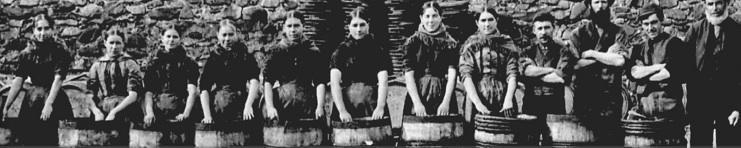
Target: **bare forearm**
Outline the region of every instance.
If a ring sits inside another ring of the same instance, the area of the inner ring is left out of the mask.
[[[249,87],[247,100],[245,103],[245,107],[252,107],[254,103],[254,102],[258,96],[259,88],[259,81],[256,79],[251,79],[249,82]]]
[[[527,66],[524,72],[524,75],[530,77],[538,77],[551,73],[555,70],[554,68],[546,67],[542,67],[531,65],[529,66]]]
[[[274,108],[273,99],[273,95],[272,86],[271,82],[265,82],[264,85],[264,92],[263,90],[265,97],[265,104],[266,108]]]
[[[8,108],[15,100],[24,83],[24,79],[21,77],[17,77],[13,79],[10,90],[9,89],[8,95],[4,104],[4,109],[8,109]]]
[[[188,84],[187,88],[188,90],[188,94],[189,94],[186,101],[186,106],[184,112],[190,114],[194,105],[197,94],[198,96],[197,87],[193,84]]]
[[[386,71],[382,71],[377,74],[378,79],[378,97],[376,109],[381,109],[385,108],[386,104],[388,89],[387,91],[388,83],[388,72]]]
[[[52,86],[45,102],[45,106],[51,106],[55,100],[61,88],[62,82],[62,77],[59,75],[55,75],[54,82],[53,80]]]
[[[201,100],[201,104],[203,111],[204,117],[211,117],[210,106],[210,96],[209,91],[205,90],[203,90],[200,95],[201,95],[200,102]]]
[[[642,79],[648,76],[658,73],[663,67],[653,66],[635,66],[631,68],[631,75],[636,79]]]
[[[340,70],[336,69],[332,69],[330,72],[330,81],[332,97],[334,102],[335,102],[335,106],[338,110],[338,111],[342,112],[346,111],[346,109],[343,98],[342,89],[340,83],[342,74]]]
[[[596,60],[592,59],[581,59],[579,60],[578,60],[574,68],[576,69],[580,69],[591,65],[597,62]]]
[[[148,90],[145,94],[144,104],[145,110],[146,115],[153,115],[153,93],[149,91]]]
[[[512,77],[507,80],[507,84],[508,84],[506,93],[505,98],[505,103],[512,103],[514,99],[514,93],[517,86],[516,77]]]
[[[466,92],[466,93],[468,96],[468,97],[474,105],[483,105],[479,97],[478,98],[478,93],[476,89],[475,85],[472,79],[473,78],[467,77],[464,80],[464,84],[463,82]]]
[[[127,107],[131,104],[136,101],[137,97],[137,93],[133,91],[129,91],[129,95],[120,103],[110,112],[113,113],[117,113],[121,111]]]
[[[455,86],[457,74],[456,76],[456,70],[452,68],[449,68],[448,71],[447,82],[444,96],[443,101],[442,103],[447,104],[449,104],[451,100]]]
[[[316,88],[317,100],[317,109],[319,108],[323,108],[324,104],[325,104],[326,90],[326,85],[324,84],[318,84]]]
[[[414,71],[410,71],[405,73],[405,79],[407,91],[412,100],[412,102],[416,105],[421,105],[422,103],[419,96],[414,76]]]
[[[593,57],[598,61],[601,63],[608,65],[615,66],[621,66],[625,63],[625,59],[622,55],[614,53],[595,52],[594,53],[592,57]]]

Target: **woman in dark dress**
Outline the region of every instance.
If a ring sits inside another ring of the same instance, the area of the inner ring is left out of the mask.
[[[254,57],[248,53],[247,46],[237,40],[237,35],[238,31],[231,21],[227,20],[222,20],[219,29],[217,36],[218,40],[217,46],[210,54],[203,68],[203,72],[200,79],[199,88],[201,91],[201,104],[203,108],[204,117],[202,123],[225,122],[249,120],[255,117],[254,109],[256,106],[255,100],[258,96],[258,76],[260,70]]]
[[[95,117],[96,121],[104,120],[109,121],[115,120],[122,121],[131,119],[136,110],[136,107],[128,107],[138,99],[138,93],[142,88],[142,78],[140,68],[137,62],[124,52],[125,37],[123,31],[119,28],[115,26],[108,30],[104,37],[105,39],[104,44],[106,48],[105,55],[92,65],[89,72],[88,89],[93,92],[94,96],[90,102],[93,103],[90,108]]]
[[[194,125],[190,117],[197,94],[197,89],[196,87],[200,72],[197,63],[191,58],[186,56],[186,52],[180,41],[180,35],[181,31],[173,25],[168,28],[161,33],[161,44],[155,48],[149,58],[149,62],[146,66],[144,78],[145,89],[144,106],[145,110],[144,123],[148,124],[157,123],[174,123],[164,125],[169,126],[175,126],[176,130],[172,130],[169,132],[163,132],[159,144],[163,146],[184,145],[193,145],[192,141],[195,135]]]
[[[24,97],[20,107],[19,113],[17,118],[23,120],[25,127],[19,137],[20,143],[28,145],[56,145],[56,120],[61,120],[68,119],[73,117],[73,112],[67,95],[61,88],[62,83],[66,76],[72,59],[69,53],[62,44],[55,42],[53,35],[54,21],[50,19],[47,15],[40,15],[33,18],[33,37],[27,44],[25,49],[19,54],[20,62],[18,68],[14,73],[16,76],[12,82],[10,91],[3,107],[3,119],[5,118],[11,105],[15,100],[24,84],[25,79],[30,78],[32,82],[28,88]],[[49,121],[50,125],[34,125],[39,121]]]
[[[273,119],[277,118],[282,121],[296,121],[300,119],[317,119],[323,116],[324,112],[325,84],[327,80],[328,72],[326,63],[322,64],[323,60],[319,49],[315,46],[314,42],[308,39],[303,33],[304,25],[303,26],[304,19],[302,14],[297,11],[289,11],[283,24],[283,34],[280,41],[268,48],[271,53],[270,57],[267,61],[265,71],[265,81],[264,85],[265,91],[265,113],[268,118]],[[278,84],[274,88],[273,84]]]
[[[502,34],[498,31],[496,19],[492,9],[488,9],[476,15],[476,23],[479,29],[477,33],[468,38],[461,50],[460,65],[460,69],[466,90],[467,94],[477,94],[475,95],[468,95],[475,106],[476,110],[481,113],[509,117],[513,117],[517,112],[516,105],[514,99],[514,93],[516,86],[516,77],[518,73],[517,57],[519,53],[512,39],[507,35]]]
[[[372,34],[369,34],[369,16],[363,8],[356,8],[351,14],[351,20],[348,25],[349,33],[345,41],[341,43],[337,50],[333,53],[330,64],[331,72],[331,83],[332,95],[336,103],[330,119],[337,121],[349,122],[356,118],[370,117],[373,119],[379,119],[390,114],[386,105],[388,75],[392,70],[391,60],[388,52],[381,47],[381,44],[374,39]]]
[[[430,114],[442,115],[455,114],[458,112],[458,107],[457,102],[454,98],[454,92],[456,76],[456,68],[459,55],[458,44],[446,30],[445,26],[441,22],[442,9],[437,2],[428,2],[423,5],[423,14],[420,16],[421,22],[417,31],[410,37],[406,41],[401,47],[404,53],[403,57],[406,85],[408,91],[404,108],[404,115],[411,115],[424,116]]]

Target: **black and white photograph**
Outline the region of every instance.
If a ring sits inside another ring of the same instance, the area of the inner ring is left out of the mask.
[[[620,146],[631,147],[680,146],[741,146],[741,40],[741,0],[0,0],[0,146],[43,146],[66,147],[101,146],[149,147],[172,146],[219,147],[245,146],[292,147],[321,146]]]

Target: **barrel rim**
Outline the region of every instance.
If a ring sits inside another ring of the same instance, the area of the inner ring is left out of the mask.
[[[181,131],[191,129],[195,129],[195,122],[189,121],[171,122],[167,121],[164,121],[160,122],[149,123],[137,122],[132,122],[131,129],[134,130],[155,131]]]
[[[307,128],[311,128],[326,127],[326,118],[314,119],[316,118],[304,118],[306,119],[292,120],[284,120],[274,119],[264,120],[264,127],[288,127]]]
[[[514,118],[510,118],[506,117],[496,116],[481,114],[476,114],[475,117],[475,119],[485,119],[505,121],[534,121],[538,119],[532,119]]]
[[[363,128],[376,127],[391,126],[391,118],[388,116],[384,116],[382,119],[374,120],[370,117],[354,118],[352,122],[347,122],[337,121],[333,120],[331,123],[331,127],[333,128],[340,129],[350,129]]]
[[[129,127],[131,126],[129,122],[125,121],[95,121],[91,119],[83,118],[78,118],[76,119],[59,120],[58,123],[60,129],[79,129],[102,130],[123,130],[131,128]]]
[[[463,122],[464,120],[463,116],[459,114],[450,114],[452,115],[442,116],[425,116],[405,115],[403,116],[402,123],[444,123]]]
[[[261,125],[261,122],[256,120],[240,120],[238,121],[225,122],[207,123],[195,123],[195,130],[200,131],[246,131],[251,129],[255,129],[254,127]]]

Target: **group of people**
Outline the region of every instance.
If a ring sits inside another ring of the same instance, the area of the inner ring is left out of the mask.
[[[514,118],[519,114],[514,96],[518,81],[526,85],[521,114],[543,116],[547,114],[565,114],[564,87],[573,80],[575,93],[573,114],[607,121],[611,128],[619,128],[620,119],[675,121],[689,123],[692,131],[691,144],[696,145],[711,145],[713,128],[718,128],[718,145],[739,144],[732,140],[738,120],[741,103],[732,97],[734,91],[741,89],[741,51],[730,49],[738,46],[741,25],[728,18],[729,0],[704,0],[706,19],[693,23],[683,40],[664,32],[661,22],[665,19],[661,8],[654,3],[641,9],[639,16],[641,38],[647,39],[638,45],[624,43],[636,31],[611,23],[609,8],[613,0],[585,0],[590,9],[589,21],[575,30],[569,41],[563,42],[552,37],[556,19],[549,14],[542,14],[532,20],[533,45],[523,48],[516,46],[511,37],[499,31],[497,19],[501,17],[492,9],[485,9],[475,15],[478,31],[461,44],[452,37],[441,22],[442,10],[437,2],[428,2],[423,5],[418,29],[402,46],[403,74],[408,92],[402,114],[416,116],[457,114],[458,108],[454,96],[454,90],[458,77],[462,80],[467,96],[474,105],[475,113]],[[208,123],[260,119],[276,119],[286,121],[321,118],[324,114],[325,91],[328,83],[335,106],[330,120],[347,122],[364,117],[379,119],[389,115],[386,99],[388,91],[388,78],[392,71],[392,61],[389,54],[368,30],[373,21],[363,8],[358,8],[350,13],[349,34],[329,58],[325,58],[316,45],[303,34],[305,19],[299,11],[290,11],[286,15],[279,41],[265,46],[269,56],[264,69],[258,68],[258,61],[248,51],[246,45],[237,40],[239,29],[228,20],[220,21],[216,48],[210,52],[202,71],[193,59],[189,58],[180,42],[182,31],[174,27],[166,29],[160,33],[162,43],[151,53],[143,73],[138,63],[124,53],[125,34],[118,28],[110,28],[104,36],[105,54],[89,70],[88,90],[94,95],[88,103],[95,120],[119,120],[136,117],[131,106],[143,91],[143,122],[183,121],[191,117],[195,99],[200,98],[203,117],[201,122]],[[52,120],[72,118],[72,109],[65,93],[60,88],[72,59],[63,47],[52,40],[54,21],[45,15],[39,15],[33,21],[33,38],[22,53],[20,64],[4,107],[5,114],[28,77],[33,81],[20,108],[19,118]],[[625,93],[622,79],[624,75],[633,82],[630,89],[635,99],[627,112],[622,110]],[[682,103],[683,83],[687,84],[687,112]],[[259,99],[261,87],[263,99]]]

